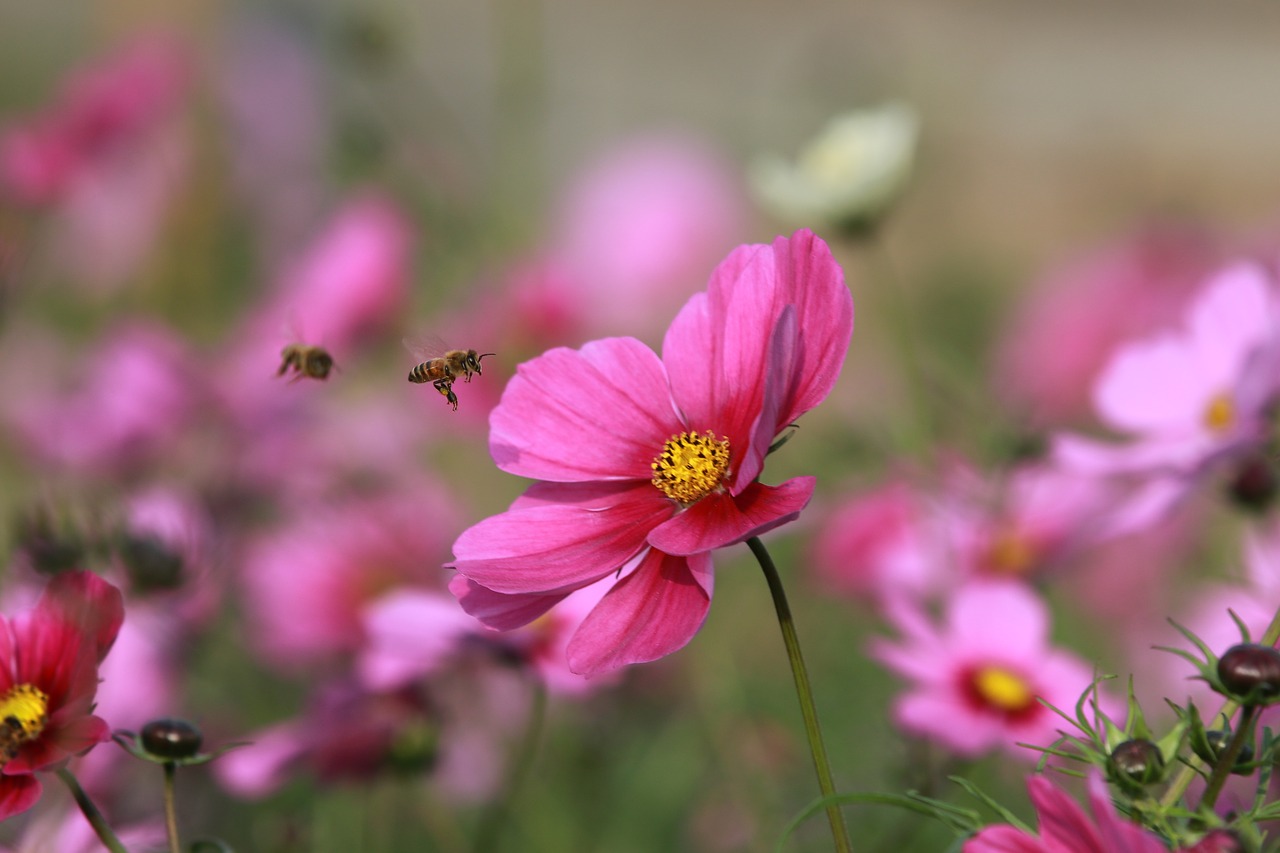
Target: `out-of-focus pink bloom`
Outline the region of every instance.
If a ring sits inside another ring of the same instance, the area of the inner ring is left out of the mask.
[[[25,376],[12,376],[16,390],[6,401],[5,417],[21,441],[40,458],[67,468],[88,473],[117,472],[146,460],[175,440],[196,412],[202,389],[200,374],[182,341],[162,327],[133,323],[116,329],[106,340],[63,370],[75,376],[68,388],[60,388],[48,377],[33,376],[28,363]]]
[[[53,768],[109,738],[109,725],[93,713],[99,668],[115,640],[124,616],[121,595],[117,589],[89,572],[68,572],[52,578],[33,610],[6,620],[0,616],[0,718],[18,722],[7,727],[0,753],[4,763],[0,781],[0,820],[29,809],[40,796],[42,785],[32,773]]]
[[[244,558],[242,576],[250,642],[272,662],[284,666],[320,662],[339,654],[358,651],[364,639],[363,609],[390,589],[405,585],[438,586],[442,580],[441,565],[447,557],[449,539],[456,529],[455,512],[446,496],[426,486],[389,495],[355,500],[303,512],[297,521],[256,543]]]
[[[1190,307],[1185,328],[1127,345],[1116,352],[1095,386],[1095,401],[1100,417],[1111,427],[1134,438],[1127,446],[1108,445],[1073,435],[1060,435],[1055,438],[1054,455],[1062,464],[1083,472],[1101,475],[1134,475],[1144,478],[1142,486],[1111,523],[1121,532],[1151,523],[1207,476],[1263,446],[1268,434],[1280,376],[1280,320],[1271,278],[1262,268],[1251,264],[1236,264],[1215,275]]]
[[[853,305],[841,272],[824,243],[805,230],[769,245],[740,246],[714,271],[708,292],[695,295],[672,323],[665,338],[662,359],[633,337],[596,340],[577,350],[554,349],[520,367],[491,417],[490,450],[499,469],[539,480],[504,513],[480,522],[457,538],[452,564],[467,581],[452,585],[467,611],[494,628],[511,629],[531,622],[574,591],[621,572],[619,579],[576,631],[567,651],[571,669],[586,676],[661,657],[682,648],[699,629],[709,609],[713,582],[711,550],[741,541],[795,519],[810,499],[815,478],[800,476],[774,488],[757,481],[776,433],[824,399],[836,381],[853,331]]]
[[[572,179],[561,203],[549,254],[564,272],[590,330],[596,334],[644,334],[667,317],[701,285],[706,269],[731,249],[746,220],[745,190],[723,157],[703,142],[676,133],[634,137],[604,154]]]
[[[1143,829],[1117,813],[1102,778],[1095,774],[1089,777],[1088,792],[1091,816],[1069,795],[1041,776],[1030,776],[1027,784],[1029,795],[1039,817],[1039,836],[1032,836],[1010,825],[990,825],[964,844],[963,853],[1168,853],[1168,847],[1160,837]]]
[[[954,555],[950,553],[950,538],[942,528],[936,509],[929,500],[904,482],[892,481],[869,492],[844,500],[828,514],[815,541],[813,564],[823,581],[831,588],[840,592],[879,601],[900,595],[918,599],[935,592],[943,586],[948,567],[954,567]]]
[[[502,633],[491,630],[461,609],[454,598],[427,590],[406,589],[395,591],[371,605],[365,615],[366,645],[360,656],[359,667],[364,682],[374,689],[389,689],[429,676],[456,660],[461,649],[483,645],[503,658],[519,662],[536,671],[554,693],[582,694],[611,680],[585,678],[568,669],[567,649],[570,638],[613,583],[607,580],[574,592],[545,614],[522,628]],[[465,584],[465,579],[455,577],[454,582]]]
[[[170,487],[153,487],[130,497],[126,504],[118,551],[128,593],[133,601],[155,595],[176,622],[190,630],[213,616],[221,593],[210,576],[214,559],[212,522],[204,508],[188,495]]]
[[[276,302],[281,324],[294,323],[307,342],[343,348],[365,334],[395,325],[407,305],[413,230],[408,220],[388,198],[372,193],[351,198],[334,214],[304,252],[284,272]]]
[[[241,797],[253,799],[265,797],[296,776],[307,775],[327,783],[367,779],[388,770],[413,771],[429,769],[436,756],[439,716],[425,696],[414,688],[372,693],[344,680],[327,684],[318,691],[302,716],[248,735],[250,745],[230,751],[213,763],[214,774],[226,789]]]
[[[1194,290],[1212,270],[1219,256],[1205,233],[1189,226],[1159,226],[1066,264],[1043,277],[1015,313],[997,353],[996,389],[1009,400],[1024,407],[1037,424],[1044,426],[1083,420],[1091,411],[1093,384],[1119,344],[1174,323]]]
[[[961,756],[976,756],[998,748],[1031,761],[1040,754],[1016,743],[1047,746],[1056,739],[1060,718],[1037,700],[1042,699],[1061,709],[1073,708],[1092,680],[1089,667],[1073,655],[1049,645],[1049,615],[1043,602],[1026,586],[1008,580],[973,583],[957,589],[948,603],[942,624],[933,624],[921,606],[903,601],[890,602],[886,612],[890,620],[903,636],[901,641],[876,640],[871,654],[912,684],[894,704],[894,721],[909,733],[930,738]]]
[[[175,190],[187,168],[187,140],[178,120],[178,109],[189,85],[189,64],[183,47],[170,37],[155,35],[139,38],[99,64],[72,75],[54,102],[40,113],[0,132],[0,189],[24,205],[55,208],[61,220],[51,250],[78,278],[100,286],[116,286],[133,274],[154,243]]]

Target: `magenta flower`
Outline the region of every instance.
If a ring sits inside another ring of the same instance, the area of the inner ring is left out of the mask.
[[[616,573],[619,579],[583,622],[566,648],[571,669],[586,676],[661,657],[682,648],[702,626],[714,589],[711,550],[751,538],[796,518],[812,496],[814,477],[798,477],[774,487],[757,482],[770,446],[778,431],[826,398],[837,378],[852,334],[853,304],[840,270],[823,241],[802,230],[789,239],[737,248],[713,273],[708,290],[691,298],[667,331],[661,358],[632,337],[597,340],[575,350],[558,347],[520,366],[491,417],[490,450],[499,469],[539,480],[505,512],[469,528],[455,542],[453,567],[469,582],[454,586],[465,609],[490,626],[506,630],[530,622],[572,592]]]
[[[1040,754],[1017,743],[1047,746],[1056,739],[1061,718],[1040,702],[1041,698],[1059,709],[1071,709],[1093,680],[1088,665],[1074,656],[1048,645],[1049,614],[1043,602],[1027,586],[1009,581],[968,584],[956,591],[947,606],[943,625],[933,625],[921,607],[902,601],[890,603],[889,616],[904,636],[900,643],[880,639],[872,645],[872,655],[912,682],[908,691],[896,701],[892,715],[902,729],[938,742],[959,755],[976,756],[998,747],[1030,761]]]
[[[1070,796],[1041,776],[1031,776],[1027,784],[1030,797],[1039,817],[1039,836],[1032,836],[1010,825],[989,826],[965,843],[962,853],[1168,853],[1168,847],[1159,837],[1128,821],[1117,813],[1111,802],[1105,784],[1098,775],[1089,778],[1089,799],[1092,818]],[[1217,848],[1198,846],[1195,850],[1206,852]]]
[[[0,616],[0,719],[7,720],[0,743],[0,821],[31,807],[40,796],[42,785],[33,772],[52,769],[110,737],[107,723],[92,713],[98,681],[98,668],[113,644],[123,620],[123,603],[118,589],[89,572],[70,572],[53,578],[32,611],[7,620]]]

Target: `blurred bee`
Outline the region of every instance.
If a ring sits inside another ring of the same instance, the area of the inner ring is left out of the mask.
[[[453,382],[460,377],[466,382],[470,383],[472,375],[482,375],[481,360],[496,353],[477,353],[476,349],[469,350],[450,350],[439,356],[425,359],[410,370],[408,377],[408,381],[420,384],[431,382],[437,391],[446,397],[447,402],[456,412],[459,400],[452,389]],[[406,345],[412,353],[421,358],[424,350],[406,340]]]
[[[292,368],[294,375],[291,382],[306,377],[324,381],[335,367],[334,359],[326,350],[318,346],[295,343],[285,345],[281,353],[282,361],[276,375],[280,377]]]

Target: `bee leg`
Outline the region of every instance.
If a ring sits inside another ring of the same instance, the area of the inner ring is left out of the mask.
[[[458,399],[452,389],[452,376],[435,381],[433,385],[439,393],[446,397],[447,402],[451,405],[455,412],[458,406]]]

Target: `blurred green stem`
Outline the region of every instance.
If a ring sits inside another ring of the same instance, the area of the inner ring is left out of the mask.
[[[547,700],[547,692],[545,682],[536,673],[531,675],[532,691],[529,719],[517,751],[513,754],[508,774],[503,788],[481,816],[473,847],[475,853],[487,853],[496,849],[502,828],[510,821],[511,806],[530,772],[545,725]]]
[[[751,537],[746,542],[761,566],[769,586],[792,671],[810,748],[821,792],[824,797],[832,797],[836,793],[833,782],[810,683],[793,619],[780,577],[769,553],[758,537]],[[840,805],[830,804],[826,809],[836,850],[842,853],[851,853],[852,849]]]
[[[102,843],[112,853],[128,853],[109,826],[104,817],[80,785],[73,774],[64,767],[55,771],[57,775],[67,786],[80,809]]]
[[[176,813],[175,781],[177,765],[172,762],[167,762],[163,765],[164,775],[164,807],[166,827],[170,853],[181,853]]]

